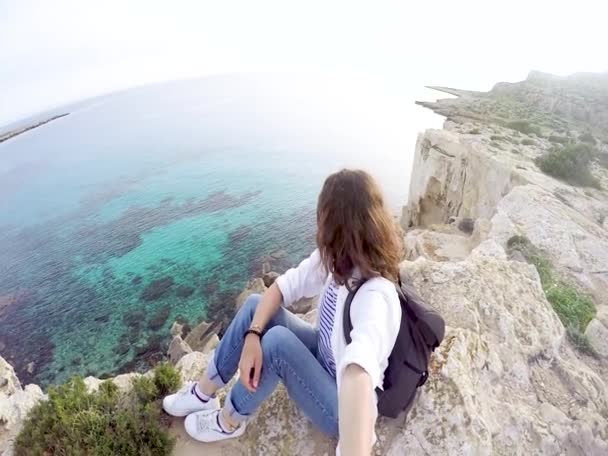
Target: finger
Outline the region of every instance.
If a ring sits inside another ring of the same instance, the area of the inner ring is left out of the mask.
[[[258,358],[254,364],[253,382],[253,387],[257,389],[258,386],[262,368],[262,362],[261,358]]]
[[[250,391],[255,392],[256,390],[256,388],[254,384],[254,377],[256,368],[254,367],[252,367],[250,371],[249,380],[248,378]]]
[[[253,391],[250,384],[250,374],[249,376],[250,369],[244,366],[239,366],[240,374],[239,378],[240,382],[248,391],[253,392]]]

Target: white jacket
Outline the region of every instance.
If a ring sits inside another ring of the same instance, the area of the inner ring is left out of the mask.
[[[344,337],[342,322],[345,301],[348,295],[348,289],[344,286],[339,286],[331,341],[336,367],[338,394],[344,369],[351,364],[356,364],[363,368],[370,376],[373,389],[383,386],[384,372],[388,365],[388,358],[393,348],[399,331],[401,319],[401,308],[395,286],[392,282],[381,277],[371,279],[364,283],[355,296],[351,305],[351,319],[353,327],[351,334],[352,342],[347,346]],[[289,270],[277,279],[277,284],[282,294],[284,303],[288,305],[304,297],[322,296],[332,277],[322,264],[319,251],[315,250],[310,257],[302,261],[298,267]],[[374,392],[373,397],[374,423],[377,416],[377,398]]]

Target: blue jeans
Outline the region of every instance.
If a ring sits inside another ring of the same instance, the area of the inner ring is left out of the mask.
[[[336,381],[332,375],[328,373],[317,358],[317,331],[310,325],[285,309],[281,307],[269,323],[261,340],[263,364],[259,383],[256,392],[250,392],[238,381],[227,396],[224,408],[235,421],[244,421],[253,414],[260,405],[274,390],[280,379],[284,384],[290,397],[296,404],[320,430],[332,437],[338,437],[338,406]],[[249,328],[261,296],[253,294],[247,299],[229,326],[216,350],[207,370],[207,376],[215,385],[221,388],[234,376],[237,370],[244,342],[243,334]]]

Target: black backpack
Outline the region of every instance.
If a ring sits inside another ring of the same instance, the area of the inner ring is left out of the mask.
[[[445,332],[445,322],[439,313],[431,307],[427,305],[411,286],[403,284],[400,279],[396,286],[402,310],[401,325],[394,347],[389,357],[388,367],[384,373],[384,380],[383,389],[377,388],[379,414],[391,418],[395,418],[403,411],[408,412],[415,401],[417,391],[428,379],[428,366],[431,353],[442,342]],[[350,316],[351,303],[357,291],[366,282],[362,279],[355,287],[350,289],[345,305],[343,317],[343,326],[347,345],[352,341],[350,334],[353,328]]]

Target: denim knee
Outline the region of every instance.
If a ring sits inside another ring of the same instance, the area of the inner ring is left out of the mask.
[[[289,350],[290,344],[290,340],[294,339],[297,340],[297,338],[293,332],[287,328],[282,326],[274,326],[265,333],[262,339],[262,347],[265,353],[273,355],[282,354]]]
[[[239,310],[239,313],[244,312],[249,313],[252,319],[258,305],[260,302],[262,295],[254,293],[248,296]]]

